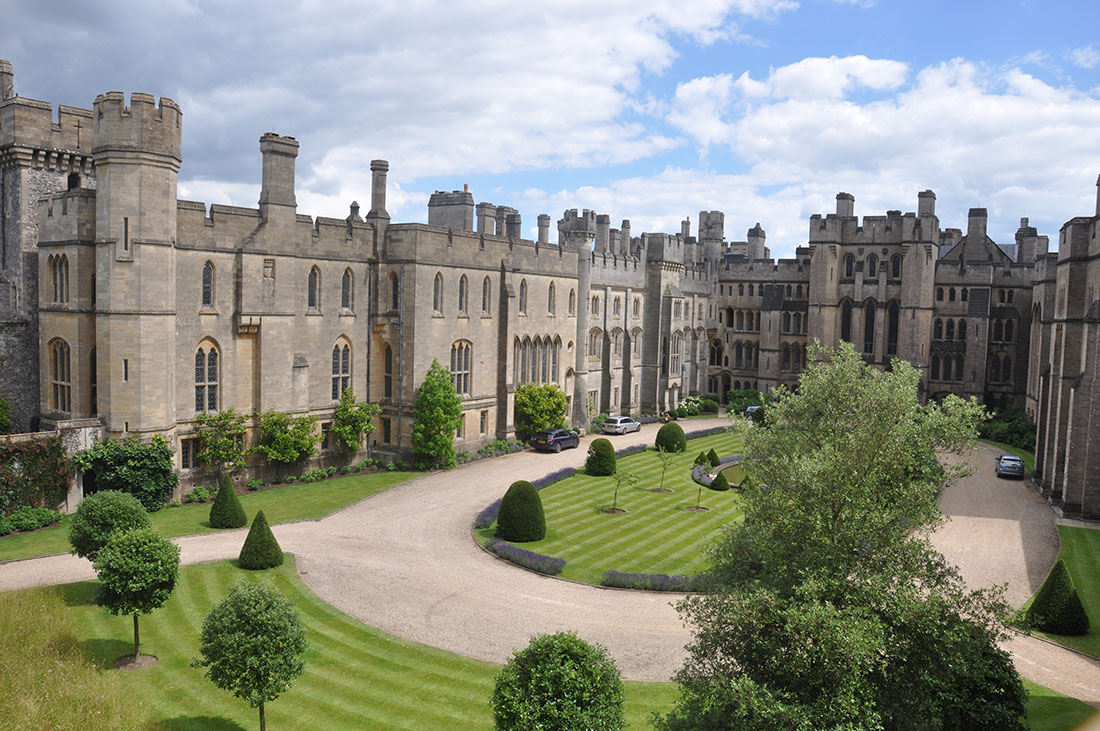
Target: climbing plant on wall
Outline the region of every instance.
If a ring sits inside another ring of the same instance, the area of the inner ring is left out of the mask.
[[[6,515],[23,506],[55,508],[65,499],[68,490],[71,467],[60,435],[55,435],[23,441],[0,440],[0,515]]]
[[[178,484],[178,476],[175,469],[173,452],[164,437],[157,435],[147,444],[133,439],[122,441],[111,439],[96,443],[93,447],[73,454],[73,463],[82,471],[94,471],[98,488],[117,490],[128,493],[137,498],[148,511],[153,512],[160,509]]]

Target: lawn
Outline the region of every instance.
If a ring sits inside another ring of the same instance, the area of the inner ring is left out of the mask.
[[[1066,565],[1090,620],[1090,632],[1083,636],[1066,636],[1037,632],[1041,636],[1096,657],[1100,657],[1100,531],[1059,525],[1058,529],[1062,543],[1062,550],[1060,556]]]
[[[258,510],[263,510],[270,524],[320,518],[363,498],[377,493],[417,475],[409,472],[379,472],[330,479],[315,483],[297,483],[241,495],[241,502],[250,520]],[[63,516],[56,526],[35,532],[0,538],[0,561],[69,552],[68,540],[70,516]],[[209,511],[212,503],[200,504],[185,504],[177,508],[164,508],[150,515],[153,526],[161,535],[169,538],[216,531],[209,524]]]
[[[50,619],[49,626],[62,629],[97,668],[105,697],[98,700],[99,705],[128,702],[160,729],[256,729],[257,711],[207,681],[189,662],[197,655],[199,626],[206,613],[239,579],[269,581],[293,602],[303,619],[310,645],[305,672],[283,696],[266,706],[271,728],[334,729],[350,728],[491,729],[492,721],[488,701],[499,666],[462,657],[381,633],[321,602],[298,578],[291,555],[283,567],[263,572],[246,572],[225,561],[183,567],[175,593],[164,607],[141,619],[142,650],[158,657],[158,664],[151,669],[125,672],[106,669],[133,646],[130,618],[112,616],[90,603],[96,582],[85,582],[26,592],[55,595],[60,599],[53,605],[64,616]],[[26,690],[19,700],[20,717],[35,719],[72,717],[73,709],[66,707],[51,713],[41,706],[75,703],[83,696],[56,692],[51,664],[41,662],[30,665],[8,663]],[[1093,712],[1092,707],[1028,683],[1031,694],[1028,717],[1034,731],[1065,729]],[[626,715],[631,728],[645,728],[650,714],[670,708],[677,694],[674,684],[626,682]],[[5,657],[28,631],[7,623],[0,642]],[[92,714],[77,711],[83,731],[123,727]],[[9,603],[19,592],[0,596],[1,617],[12,615]],[[81,677],[84,695],[97,684],[95,677]],[[0,669],[0,684],[11,678]]]
[[[613,505],[614,477],[592,477],[579,472],[540,491],[547,522],[547,537],[541,541],[521,544],[525,549],[567,560],[561,578],[598,584],[606,570],[643,573],[694,574],[706,567],[705,547],[720,528],[742,517],[740,495],[734,490],[718,492],[702,488],[701,505],[710,509],[704,513],[686,509],[696,506],[700,486],[691,480],[692,465],[700,450],[714,449],[720,457],[740,453],[742,446],[739,439],[725,432],[689,441],[687,452],[678,455],[665,474],[664,487],[672,491],[665,494],[650,492],[661,484],[661,464],[656,452],[651,450],[619,459],[617,469],[639,476],[636,486],[619,489],[617,506],[627,511],[619,515],[602,512]],[[477,532],[481,541],[493,535],[493,527]]]

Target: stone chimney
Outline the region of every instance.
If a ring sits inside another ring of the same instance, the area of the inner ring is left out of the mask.
[[[0,101],[15,97],[14,90],[14,77],[13,66],[9,61],[0,59]]]
[[[594,249],[597,253],[603,253],[608,252],[610,236],[610,216],[607,214],[597,214],[596,219],[595,246]]]
[[[494,221],[496,213],[496,206],[490,203],[484,202],[476,204],[477,233],[494,234]]]
[[[467,231],[473,231],[474,223],[474,202],[473,195],[467,190],[449,192],[437,191],[433,193],[428,202],[428,224],[444,227],[454,230]]]
[[[387,176],[389,165],[388,160],[371,160],[370,168],[372,173],[372,189],[371,208],[368,214],[368,218],[378,218],[389,219],[389,215],[386,209],[386,192]]]
[[[629,219],[623,219],[620,227],[622,238],[622,249],[621,254],[625,256],[631,255],[631,225]]]
[[[984,243],[986,237],[987,219],[987,210],[984,208],[970,208],[968,216],[967,240],[969,244],[980,244]]]
[[[538,243],[543,244],[549,244],[549,238],[550,216],[546,214],[541,214],[537,217],[538,227]]]
[[[935,208],[936,194],[931,190],[926,190],[918,193],[918,216],[922,217],[935,215]]]
[[[849,218],[854,216],[854,196],[845,192],[839,192],[836,197],[836,214],[838,217]]]
[[[522,225],[521,214],[517,212],[511,212],[506,214],[505,221],[506,232],[507,238],[515,240],[522,238]]]
[[[288,214],[292,216],[296,212],[295,183],[295,160],[298,153],[299,143],[295,138],[282,136],[268,132],[259,139],[262,157],[262,181],[259,205],[262,219],[266,222],[271,220],[272,215],[278,216]]]

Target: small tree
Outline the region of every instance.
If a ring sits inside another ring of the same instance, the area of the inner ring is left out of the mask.
[[[295,417],[289,414],[272,411],[267,411],[260,418],[261,437],[252,451],[260,453],[273,462],[289,465],[305,461],[315,454],[317,445],[321,438],[316,429],[317,423],[316,417],[310,416]]]
[[[686,451],[686,438],[682,428],[677,424],[671,422],[662,426],[659,430],[655,440],[655,445],[658,449],[662,449],[667,452],[682,452]]]
[[[243,443],[246,417],[238,414],[232,408],[217,412],[202,412],[196,416],[197,430],[200,447],[195,456],[202,465],[213,467],[220,479],[225,472],[244,466],[245,449]]]
[[[515,542],[527,542],[541,540],[546,536],[546,522],[540,495],[536,489],[530,482],[523,480],[512,483],[502,500],[498,514],[496,535],[505,540]]]
[[[85,472],[95,471],[96,482],[99,487],[128,493],[136,497],[148,512],[154,512],[160,509],[178,484],[178,475],[175,469],[174,453],[163,436],[155,435],[149,443],[143,443],[135,439],[120,441],[112,439],[96,443],[93,447],[74,453],[72,460],[78,469]]]
[[[281,565],[284,560],[284,555],[270,527],[262,510],[257,512],[239,555],[239,563],[242,568],[250,570],[261,570],[275,567]]]
[[[75,555],[94,561],[100,551],[106,544],[112,534],[119,531],[123,532],[141,528],[148,528],[151,524],[148,514],[137,498],[129,494],[112,490],[105,490],[90,495],[81,501],[70,525],[69,542]]]
[[[623,728],[625,722],[623,712],[624,696],[619,670],[604,647],[587,643],[572,632],[536,636],[525,649],[515,653],[497,676],[490,704],[493,709],[496,729],[506,731],[534,729],[579,729],[610,730]]]
[[[566,396],[556,384],[544,384],[524,383],[517,387],[514,396],[514,414],[517,440],[527,442],[536,432],[546,429],[563,428],[567,403]]]
[[[304,670],[303,656],[308,646],[305,631],[290,601],[264,583],[241,581],[204,619],[200,635],[200,658],[192,661],[192,666],[206,668],[205,675],[218,687],[258,708],[261,731],[266,729],[265,704],[278,698]]]
[[[457,463],[453,441],[462,415],[462,403],[455,390],[450,373],[439,364],[437,359],[433,361],[419,389],[416,399],[412,438],[413,453],[422,468],[452,469]]]
[[[606,476],[614,474],[616,469],[616,457],[614,447],[607,438],[596,438],[589,446],[585,467],[586,474],[594,476]]]
[[[364,402],[356,404],[356,398],[351,388],[346,388],[342,393],[339,402],[334,411],[334,415],[331,431],[336,440],[336,444],[346,451],[351,452],[357,451],[361,447],[364,438],[370,435],[376,429],[373,420],[381,413],[378,405]]]
[[[615,489],[613,497],[613,504],[611,510],[613,512],[618,512],[617,503],[617,495],[619,490],[625,488],[629,487],[637,483],[640,478],[634,474],[624,471],[617,471],[614,476],[615,482]]]
[[[659,490],[664,492],[664,483],[667,470],[676,459],[676,455],[673,451],[661,446],[657,447],[658,458],[662,466],[661,479]]]
[[[140,528],[124,532],[115,532],[99,553],[93,565],[102,583],[97,594],[97,602],[113,615],[132,615],[134,632],[134,662],[138,660],[140,647],[138,617],[162,606],[170,596],[178,579],[180,550],[177,545],[162,537],[153,528]]]
[[[247,524],[247,517],[230,476],[226,474],[222,478],[218,494],[210,509],[209,518],[212,528],[240,528]]]

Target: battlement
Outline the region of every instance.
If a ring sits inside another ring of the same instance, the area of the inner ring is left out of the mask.
[[[86,189],[74,189],[53,194],[42,198],[38,201],[39,244],[61,242],[93,242],[95,238],[96,195],[94,190]]]
[[[809,243],[856,245],[884,245],[917,242],[934,242],[939,238],[938,221],[934,215],[935,205],[935,193],[929,189],[918,193],[918,213],[889,210],[885,216],[866,216],[861,220],[854,213],[855,197],[847,193],[838,193],[836,212],[824,215],[816,213],[810,217]]]
[[[596,213],[588,209],[584,209],[582,214],[576,209],[564,210],[563,217],[558,221],[559,241],[577,248],[587,247],[595,237],[597,228]]]
[[[131,94],[129,107],[122,92],[114,91],[97,96],[94,102],[94,126],[92,152],[98,158],[113,152],[140,152],[164,155],[175,159],[177,168],[181,157],[181,131],[182,111],[174,101],[166,97],[161,97],[158,104],[151,94],[136,92]]]

